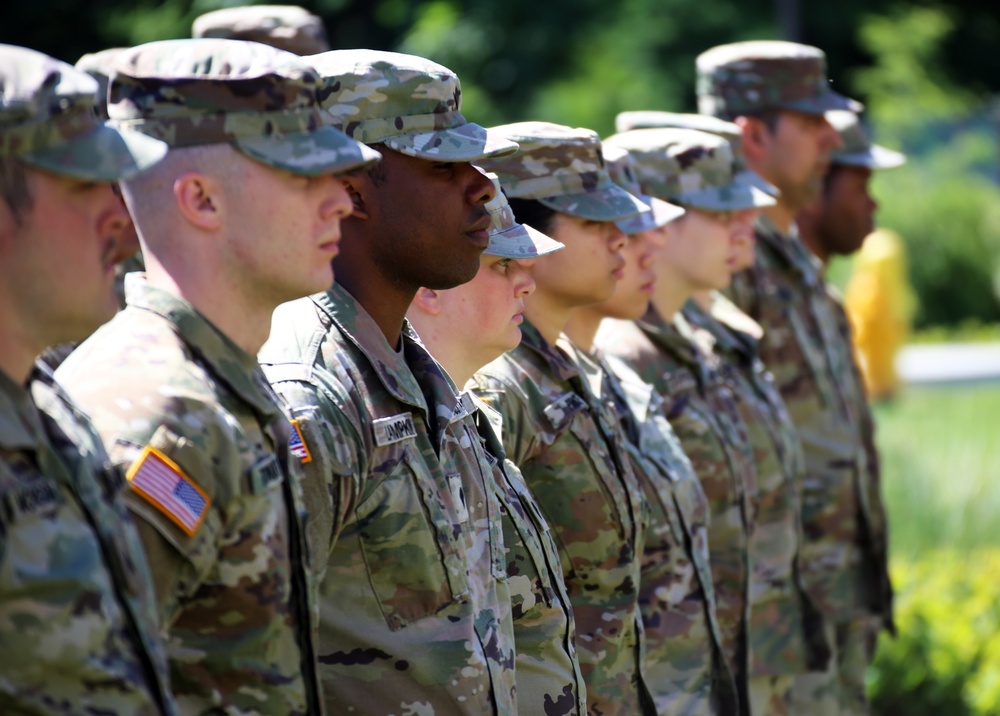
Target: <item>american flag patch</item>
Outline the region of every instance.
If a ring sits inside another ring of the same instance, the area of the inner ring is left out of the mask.
[[[300,429],[298,420],[291,420],[290,423],[293,428],[293,432],[289,440],[289,450],[290,454],[299,459],[302,464],[310,463],[312,458],[307,445],[305,443]]]
[[[193,536],[206,516],[211,500],[200,487],[193,482],[174,462],[159,450],[151,446],[146,446],[139,458],[129,470],[126,477],[131,487],[139,494],[170,519],[189,536]]]

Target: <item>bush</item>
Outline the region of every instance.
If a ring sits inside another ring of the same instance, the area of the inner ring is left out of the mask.
[[[896,612],[899,635],[896,639],[882,638],[869,675],[869,690],[875,713],[884,716],[989,716],[1000,713],[1000,602],[997,598],[997,577],[1000,572],[1000,548],[987,548],[960,557],[955,552],[943,550],[928,554],[915,563],[893,565],[893,577],[897,592]]]

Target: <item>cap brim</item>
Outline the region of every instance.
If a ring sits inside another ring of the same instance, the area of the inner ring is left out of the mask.
[[[736,211],[754,208],[762,208],[775,205],[777,201],[771,196],[742,179],[735,179],[730,184],[720,187],[710,187],[694,192],[690,192],[674,197],[674,200],[691,207],[709,211]]]
[[[833,91],[829,91],[819,96],[808,99],[784,103],[780,105],[781,108],[798,111],[809,114],[823,114],[829,111],[846,110],[858,114],[864,111],[864,104]]]
[[[456,162],[470,162],[492,157],[499,157],[515,153],[520,145],[473,123],[466,123],[454,127],[388,137],[381,142],[387,146],[404,154],[433,161]]]
[[[87,181],[104,181],[111,182],[130,178],[152,167],[166,155],[169,147],[164,142],[137,132],[124,131],[102,124],[93,130],[54,146],[20,155],[19,159],[32,166],[57,174]]]
[[[768,195],[776,198],[781,195],[780,190],[757,173],[751,170],[744,170],[736,173],[734,178],[739,181],[742,181],[747,183]]]
[[[566,246],[528,225],[518,224],[501,232],[490,234],[489,245],[483,253],[487,255],[515,259],[529,259],[549,254],[561,249]]]
[[[872,145],[867,151],[850,153],[834,153],[831,159],[831,163],[837,165],[865,167],[871,169],[889,169],[899,167],[906,163],[907,159],[904,154],[878,145]]]
[[[370,166],[381,159],[381,154],[367,146],[352,139],[342,132],[330,126],[325,126],[312,131],[240,139],[234,142],[235,147],[248,156],[265,164],[297,174],[308,176],[345,173]]]
[[[650,208],[650,212],[642,213],[630,218],[617,221],[616,224],[621,231],[628,235],[637,234],[646,231],[659,228],[682,216],[685,212],[684,208],[660,199],[646,195],[635,195]]]
[[[617,221],[635,216],[641,213],[646,213],[651,210],[641,200],[615,184],[609,182],[605,186],[597,188],[592,191],[560,195],[542,198],[538,201],[553,210],[572,216],[593,221]]]

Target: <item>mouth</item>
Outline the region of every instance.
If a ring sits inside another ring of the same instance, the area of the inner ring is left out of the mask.
[[[487,213],[469,227],[465,234],[472,242],[476,246],[484,249],[488,246],[489,240],[488,230],[491,225],[491,218]]]
[[[621,259],[616,262],[615,267],[611,272],[612,276],[614,276],[617,280],[621,280],[625,274],[625,259]]]

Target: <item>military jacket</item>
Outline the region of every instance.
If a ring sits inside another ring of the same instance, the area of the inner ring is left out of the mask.
[[[336,284],[330,291],[283,305],[275,313],[272,335],[260,354],[270,378],[291,407],[296,431],[292,448],[304,466],[310,519],[307,531],[317,557],[310,567],[320,582],[319,662],[323,693],[331,712],[375,715],[408,714],[516,714],[514,639],[498,489],[474,420],[471,398],[463,400],[447,375],[431,357],[408,324],[404,325],[399,352],[390,347],[375,321],[346,290]]]
[[[621,421],[627,451],[641,484],[649,515],[642,565],[640,604],[646,640],[646,671],[658,716],[686,716],[738,713],[735,680],[722,655],[722,640],[717,620],[708,541],[709,504],[693,467],[663,412],[663,398],[619,358],[599,357],[607,387],[604,391]]]
[[[749,542],[751,555],[749,677],[805,672],[810,663],[817,665],[820,655],[811,656],[807,648],[806,612],[819,618],[800,585],[797,563],[797,553],[801,542],[800,511],[796,492],[804,467],[798,436],[772,378],[756,355],[756,343],[762,333],[760,327],[720,294],[714,294],[709,312],[692,299],[684,306],[683,313],[706,351],[719,357],[719,371],[732,391],[737,410],[745,426],[753,453],[758,489],[758,508],[754,531]]]
[[[586,714],[586,690],[576,653],[572,607],[565,585],[557,549],[548,524],[517,467],[506,458],[502,443],[503,426],[501,415],[474,396],[470,396],[476,405],[475,421],[493,467],[502,514],[507,573],[513,613],[513,628],[516,651],[516,678],[518,711],[523,714],[539,713],[548,716]]]
[[[90,421],[71,404],[46,367],[40,365],[31,377],[30,392],[0,371],[0,713],[73,714],[85,711],[112,715],[177,713],[169,687],[167,662],[160,638],[151,577],[134,526],[123,501],[124,477],[111,463]]]
[[[745,678],[746,670],[744,645],[749,607],[749,536],[752,532],[757,510],[757,494],[754,472],[745,427],[738,418],[731,389],[726,384],[710,356],[703,355],[694,341],[691,329],[679,314],[670,324],[651,310],[641,322],[605,320],[596,339],[601,350],[624,361],[645,381],[653,385],[665,401],[667,417],[698,476],[710,506],[709,543],[717,616],[727,663],[739,680]]]
[[[182,712],[218,710],[242,714],[314,714],[319,708],[310,625],[310,591],[303,563],[306,557],[301,527],[302,499],[298,469],[287,461],[288,423],[254,357],[237,346],[184,300],[147,284],[142,274],[130,274],[126,283],[128,306],[71,354],[58,373],[73,397],[89,411],[115,465],[125,470],[129,485],[124,497],[136,520],[152,571],[161,621],[166,634],[173,686]]]
[[[888,580],[884,508],[860,435],[867,408],[862,393],[852,389],[854,358],[838,318],[839,310],[826,285],[819,262],[794,234],[785,237],[767,219],[761,219],[757,226],[757,259],[754,266],[735,277],[730,291],[736,305],[761,325],[764,331],[759,354],[772,373],[801,439],[805,458],[805,473],[799,490],[804,538],[800,560],[804,586],[824,613],[839,620],[875,613],[890,621],[891,592]]]
[[[477,395],[503,415],[503,443],[508,457],[519,467],[553,531],[576,623],[578,656],[587,688],[587,709],[590,714],[640,714],[652,711],[643,670],[643,643],[638,598],[644,528],[641,489],[634,473],[615,445],[620,439],[616,418],[601,401],[602,379],[600,369],[589,361],[578,363],[569,345],[558,348],[547,342],[529,322],[522,324],[522,344],[479,371],[470,383]]]

